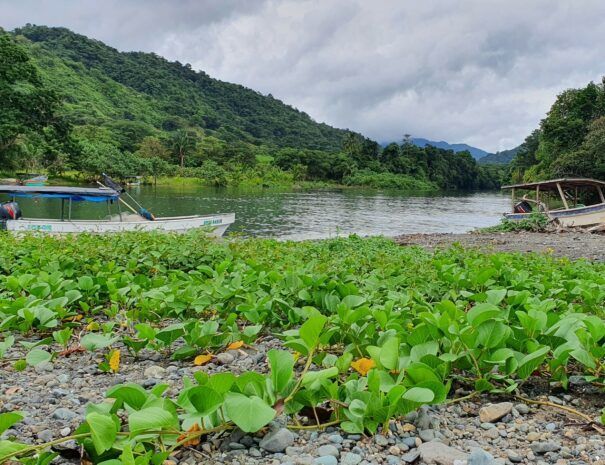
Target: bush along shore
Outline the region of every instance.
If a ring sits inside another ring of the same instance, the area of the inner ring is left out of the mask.
[[[0,244],[0,463],[9,460],[40,464],[86,460],[104,464],[241,463],[308,464],[433,463],[443,464],[534,463],[582,464],[605,452],[601,420],[605,332],[605,265],[544,255],[490,254],[459,248],[431,252],[415,247],[401,247],[391,240],[351,238],[299,243],[255,239],[215,242],[198,233],[178,236],[137,233],[112,236],[45,237],[0,235]]]

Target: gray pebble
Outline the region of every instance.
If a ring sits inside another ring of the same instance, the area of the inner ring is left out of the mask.
[[[58,408],[53,412],[52,417],[59,420],[69,421],[77,417],[77,414],[70,410],[66,408]]]
[[[334,456],[330,455],[325,455],[327,456],[321,456],[314,459],[313,462],[314,465],[336,465],[338,464],[338,460]]]
[[[317,450],[317,455],[322,456],[328,456],[328,455],[332,456],[337,457],[340,455],[340,450],[339,452],[338,448],[331,444],[321,445]]]
[[[292,432],[285,428],[281,428],[265,435],[259,443],[260,447],[270,452],[282,452],[288,447],[292,445],[294,441],[294,436]]]
[[[351,452],[347,452],[342,455],[340,462],[341,465],[357,465],[362,461],[362,457],[358,454]]]
[[[234,355],[228,352],[219,353],[216,357],[217,362],[222,365],[228,365],[232,363],[235,359]]]

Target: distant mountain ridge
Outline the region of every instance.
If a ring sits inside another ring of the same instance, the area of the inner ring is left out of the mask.
[[[496,153],[491,153],[479,159],[479,163],[484,164],[509,164],[520,150],[521,146],[514,147],[515,148],[498,152]]]
[[[416,145],[420,147],[424,147],[429,145],[447,150],[453,150],[454,152],[458,152],[467,151],[477,160],[489,155],[489,152],[483,150],[463,143],[457,143],[451,144],[447,142],[443,141],[434,141],[423,138],[412,138],[412,142]]]

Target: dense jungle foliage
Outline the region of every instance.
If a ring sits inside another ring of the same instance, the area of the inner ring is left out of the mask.
[[[605,180],[605,81],[599,84],[590,83],[583,89],[569,89],[560,94],[545,118],[541,122],[540,127],[530,134],[520,148],[511,165],[511,176],[514,181],[529,181],[565,177],[588,177]]]
[[[104,171],[118,177],[139,175],[195,177],[210,185],[231,185],[253,179],[264,185],[311,180],[325,180],[340,183],[368,185],[381,188],[458,189],[492,188],[499,184],[500,171],[478,166],[468,153],[457,154],[433,147],[417,148],[407,141],[381,149],[377,143],[356,133],[313,121],[308,115],[277,100],[241,86],[212,79],[202,71],[194,71],[190,65],[168,61],[154,54],[137,52],[124,53],[63,28],[28,25],[11,33],[0,33],[0,88],[2,107],[0,118],[0,171],[6,173],[12,170],[48,170],[52,175],[74,170],[90,177]]]

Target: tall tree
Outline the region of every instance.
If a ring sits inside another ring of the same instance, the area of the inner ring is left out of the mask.
[[[44,134],[45,129],[59,122],[59,118],[55,115],[61,103],[58,95],[44,85],[37,69],[31,61],[25,49],[15,42],[11,36],[0,30],[0,159],[6,159],[21,139],[29,134]]]
[[[179,129],[172,134],[171,143],[174,155],[178,158],[178,161],[181,168],[184,168],[186,157],[195,149],[197,142],[197,138],[195,134],[184,129]]]

